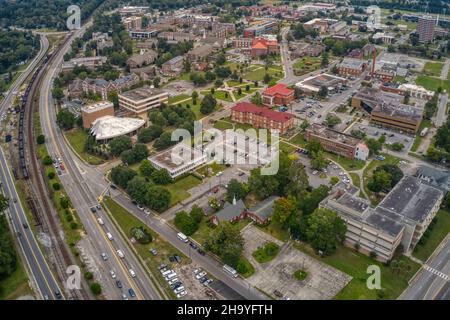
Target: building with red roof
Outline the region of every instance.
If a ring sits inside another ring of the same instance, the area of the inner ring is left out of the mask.
[[[260,107],[252,103],[246,102],[239,102],[231,110],[231,119],[236,122],[240,123],[249,124],[256,128],[263,128],[271,130],[277,130],[281,133],[284,133],[294,126],[294,117],[292,114],[285,112],[279,112],[272,110],[267,107]]]
[[[278,54],[279,52],[278,40],[270,40],[263,38],[254,38],[252,42],[251,49],[251,56],[254,57],[259,57],[265,55],[274,54]]]
[[[280,83],[268,88],[262,93],[263,104],[268,106],[279,105],[287,105],[294,100],[294,90],[287,87],[287,85]]]

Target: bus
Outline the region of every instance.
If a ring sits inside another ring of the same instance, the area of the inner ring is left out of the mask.
[[[223,268],[223,270],[232,276],[236,278],[237,276],[238,278],[238,274],[236,270],[231,267],[227,265],[224,265]]]
[[[188,237],[182,233],[181,232],[177,234],[177,237],[182,241],[186,243],[188,242]]]

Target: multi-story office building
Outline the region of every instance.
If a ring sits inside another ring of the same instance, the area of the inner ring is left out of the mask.
[[[401,244],[404,252],[411,252],[419,241],[438,211],[444,195],[443,191],[424,183],[418,177],[404,176],[376,208],[371,207],[369,201],[358,197],[344,188],[337,187],[335,192],[321,202],[320,206],[335,212],[347,223],[346,244],[356,248],[366,254],[375,253],[378,260],[387,261],[392,259],[397,248]]]
[[[289,88],[284,84],[279,83],[273,86],[267,88],[262,94],[263,104],[268,106],[279,105],[287,105],[294,100],[294,90]]]
[[[152,88],[148,86],[143,86],[145,87],[135,89],[122,93],[118,95],[119,102],[119,106],[132,112],[132,113],[146,117],[147,111],[151,109],[159,107],[163,103],[168,103],[168,93],[160,89]]]
[[[427,15],[425,15],[418,18],[418,20],[417,30],[419,37],[419,42],[424,43],[429,43],[433,41],[434,37],[434,31],[436,23],[436,19],[434,17]]]

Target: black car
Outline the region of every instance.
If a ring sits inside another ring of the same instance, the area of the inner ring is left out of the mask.
[[[179,263],[181,262],[181,257],[177,255],[174,255],[173,257],[176,262]]]
[[[131,289],[128,290],[130,297],[136,297],[136,295],[133,289],[129,288]]]
[[[110,187],[112,189],[117,189],[117,187],[113,184],[111,184]]]
[[[201,249],[199,249],[197,250],[200,255],[204,256],[205,254],[205,252]]]
[[[54,293],[57,300],[58,298],[58,300],[62,299],[62,296],[60,292],[59,291],[55,291]]]
[[[175,260],[174,256],[169,256],[169,260],[170,262],[174,262]]]
[[[196,244],[192,242],[189,243],[189,244],[193,249],[197,249],[198,248]]]
[[[182,283],[178,281],[178,282],[175,283],[171,285],[171,288],[175,290],[176,289],[182,285]]]
[[[199,282],[202,284],[208,280],[209,279],[205,276],[201,278],[200,277]]]
[[[28,229],[28,224],[27,223],[23,223],[23,227],[24,229]]]
[[[97,211],[95,207],[91,207],[90,209],[92,213],[95,213]]]
[[[120,280],[117,280],[116,283],[117,287],[121,289],[123,286]]]

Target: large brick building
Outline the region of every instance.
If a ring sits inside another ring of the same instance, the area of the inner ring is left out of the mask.
[[[352,98],[352,107],[361,108],[370,113],[372,122],[382,126],[403,131],[410,133],[416,133],[419,129],[424,109],[406,104],[403,104],[404,97],[395,93],[383,91],[377,89],[364,87]]]
[[[294,100],[294,90],[289,88],[284,84],[280,83],[266,89],[262,94],[263,104],[268,106],[279,105],[287,105]]]
[[[232,109],[231,115],[231,119],[236,122],[241,123],[245,123],[250,124],[256,128],[263,128],[271,130],[277,130],[281,133],[284,133],[288,130],[294,126],[294,116],[290,113],[274,111],[266,107],[260,107],[254,104],[246,102],[240,102],[235,105]]]
[[[263,38],[256,38],[252,40],[251,52],[251,56],[255,58],[257,57],[266,56],[272,54],[278,54],[279,52],[279,48],[277,40],[271,40]]]
[[[114,107],[112,102],[106,101],[102,101],[97,103],[89,105],[82,107],[81,111],[83,126],[84,129],[89,129],[94,122],[98,119],[105,116],[114,116]]]
[[[331,129],[319,124],[312,124],[306,131],[305,138],[308,142],[312,140],[318,140],[321,144],[324,150],[337,154],[350,159],[366,160],[369,156],[369,152],[368,148],[361,139],[358,139],[350,135]]]
[[[363,73],[366,68],[366,64],[363,60],[351,58],[345,58],[342,62],[338,67],[339,73],[339,75],[350,76],[358,77]]]

